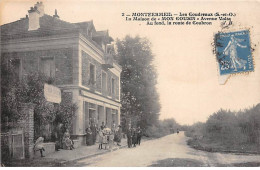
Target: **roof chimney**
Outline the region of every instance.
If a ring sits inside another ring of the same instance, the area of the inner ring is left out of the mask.
[[[40,13],[37,8],[36,5],[35,7],[31,7],[29,11],[28,9],[29,17],[29,27],[28,31],[32,30],[36,30],[40,28],[39,17],[40,19]]]
[[[44,6],[42,2],[38,2],[33,6],[37,7],[37,8],[40,13],[40,17],[42,17],[44,14]]]
[[[55,15],[53,15],[53,17],[58,19],[59,17],[57,13],[57,9],[55,9]]]

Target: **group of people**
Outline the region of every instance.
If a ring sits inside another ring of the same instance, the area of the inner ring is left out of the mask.
[[[120,125],[116,126],[116,125],[113,121],[112,128],[108,128],[102,121],[102,124],[99,129],[95,123],[91,123],[89,127],[86,130],[86,144],[89,145],[94,145],[98,140],[99,145],[98,149],[108,149],[112,149],[115,143],[119,146],[121,146],[122,133],[122,129]],[[126,133],[127,135],[127,139],[128,147],[136,147],[136,145],[141,145],[142,131],[140,127],[136,128],[131,128],[130,124],[129,126]],[[58,148],[68,149],[70,150],[74,149],[74,143],[70,136],[69,130],[67,128],[65,132],[61,138],[61,134],[57,134],[59,139],[57,142]],[[43,151],[45,151],[43,144],[44,139],[43,137],[39,137],[35,142],[34,151],[40,151],[41,156],[44,157],[43,155]]]
[[[99,144],[98,150],[99,149],[107,149],[112,148],[115,142],[118,146],[120,146],[122,135],[122,130],[120,125],[116,126],[115,122],[113,122],[111,130],[110,128],[108,128],[102,121],[102,125],[98,128],[96,124],[93,122],[91,122],[89,127],[86,130],[86,143],[89,147],[89,145],[94,145],[97,141]]]
[[[98,143],[99,141],[99,145],[98,149],[103,149],[103,145],[104,147],[104,149],[112,149],[115,143],[119,146],[121,146],[122,131],[121,127],[119,124],[116,128],[116,125],[113,121],[112,128],[110,129],[105,126],[103,121],[102,124],[98,131],[98,136],[99,138]]]
[[[137,143],[139,145],[141,144],[142,132],[141,128],[140,127],[136,128],[131,128],[131,126],[130,124],[127,130],[127,140],[128,148],[135,147],[136,147]]]
[[[57,151],[62,148],[65,149],[70,149],[70,150],[74,149],[74,143],[70,136],[69,130],[67,128],[65,132],[63,135],[63,137],[60,137],[60,139],[56,141],[55,150],[57,150]],[[35,142],[34,147],[34,152],[39,151],[40,151],[41,157],[44,157],[43,152],[44,150],[45,152],[44,144],[43,146],[44,141],[44,137],[40,136],[40,138],[39,136]]]

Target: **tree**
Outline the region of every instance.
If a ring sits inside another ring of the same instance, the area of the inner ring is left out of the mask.
[[[152,63],[154,57],[151,50],[151,44],[148,39],[144,38],[140,38],[139,36],[133,37],[127,36],[121,40],[117,40],[117,44],[116,59],[122,67],[121,80],[121,86],[122,116],[125,119],[132,119],[132,124],[139,125],[143,128],[153,125],[158,123],[158,119],[160,108],[159,100],[159,96],[156,90],[157,78],[157,74],[155,68]]]
[[[24,103],[31,103],[35,104],[34,113],[34,118],[37,125],[45,124],[51,120],[53,116],[53,111],[52,113],[53,108],[51,103],[47,102],[44,97],[43,90],[44,83],[50,80],[43,75],[37,73],[24,76],[19,80],[19,76],[15,72],[11,62],[12,60],[6,62],[2,61],[1,65],[2,79],[1,86],[2,100],[1,104],[2,116],[2,122],[18,122],[16,121],[21,118],[19,111],[19,107]],[[13,126],[16,124],[14,123],[10,125]]]
[[[172,118],[170,119],[166,119],[162,121],[161,122],[162,126],[163,126],[168,129],[175,129],[175,131],[178,127],[178,130],[181,126],[175,121],[176,120]]]

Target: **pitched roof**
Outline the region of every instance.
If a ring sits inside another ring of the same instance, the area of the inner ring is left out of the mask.
[[[40,17],[40,28],[43,29],[56,29],[54,30],[59,29],[75,29],[79,28],[78,26],[72,23],[67,22],[51,16],[46,14],[42,17]]]
[[[107,43],[111,43],[113,40],[113,38],[109,36],[108,30],[103,30],[105,31],[96,31],[93,35],[93,40],[97,40],[97,41],[101,40]]]
[[[54,35],[63,34],[71,32],[79,32],[81,33],[96,46],[101,50],[103,51],[100,44],[98,43],[100,39],[101,40],[105,42],[111,42],[113,39],[108,35],[108,31],[96,31],[92,19],[91,21],[75,23],[70,23],[49,15],[44,14],[41,18],[40,16],[39,24],[40,22],[40,28],[36,30],[32,31],[28,31],[29,25],[29,19],[28,17],[24,18],[21,18],[20,20],[0,26],[1,35],[1,39],[8,41],[8,40],[29,37],[40,37]],[[89,31],[93,32],[92,33],[93,37],[89,37],[88,32]]]
[[[29,22],[28,18],[23,18],[14,22],[3,25],[0,27],[1,31],[1,34],[13,34],[25,31],[27,31],[29,27],[28,21]]]
[[[96,30],[93,23],[93,20],[89,21],[76,23],[73,23],[76,25],[81,28],[81,29],[87,31],[85,30],[90,30],[94,32],[96,32]]]
[[[41,18],[40,16],[40,29],[44,30],[44,29],[48,30],[67,29],[75,29],[80,28],[76,25],[62,20],[56,18],[49,15],[44,14]],[[1,33],[6,34],[13,34],[23,32],[27,32],[29,27],[29,18],[23,18],[19,20],[11,23],[6,24],[1,26]]]
[[[77,25],[69,23],[51,16],[47,15],[42,15],[44,16],[40,17],[39,24],[40,22],[40,28],[37,30],[32,31],[28,31],[29,25],[29,18],[23,18],[17,21],[3,25],[0,27],[1,33],[1,39],[5,39],[6,40],[10,39],[21,38],[37,36],[46,36],[50,35],[66,33],[69,31],[75,31],[80,29]]]
[[[105,30],[101,31],[97,31],[95,35],[96,36],[108,36],[108,30]]]

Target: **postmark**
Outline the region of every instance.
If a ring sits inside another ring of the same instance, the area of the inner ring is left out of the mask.
[[[215,37],[216,52],[220,75],[227,75],[231,74],[247,72],[254,71],[254,67],[252,54],[250,44],[250,35],[248,30],[241,30],[243,31],[229,32],[221,32],[216,34]]]

